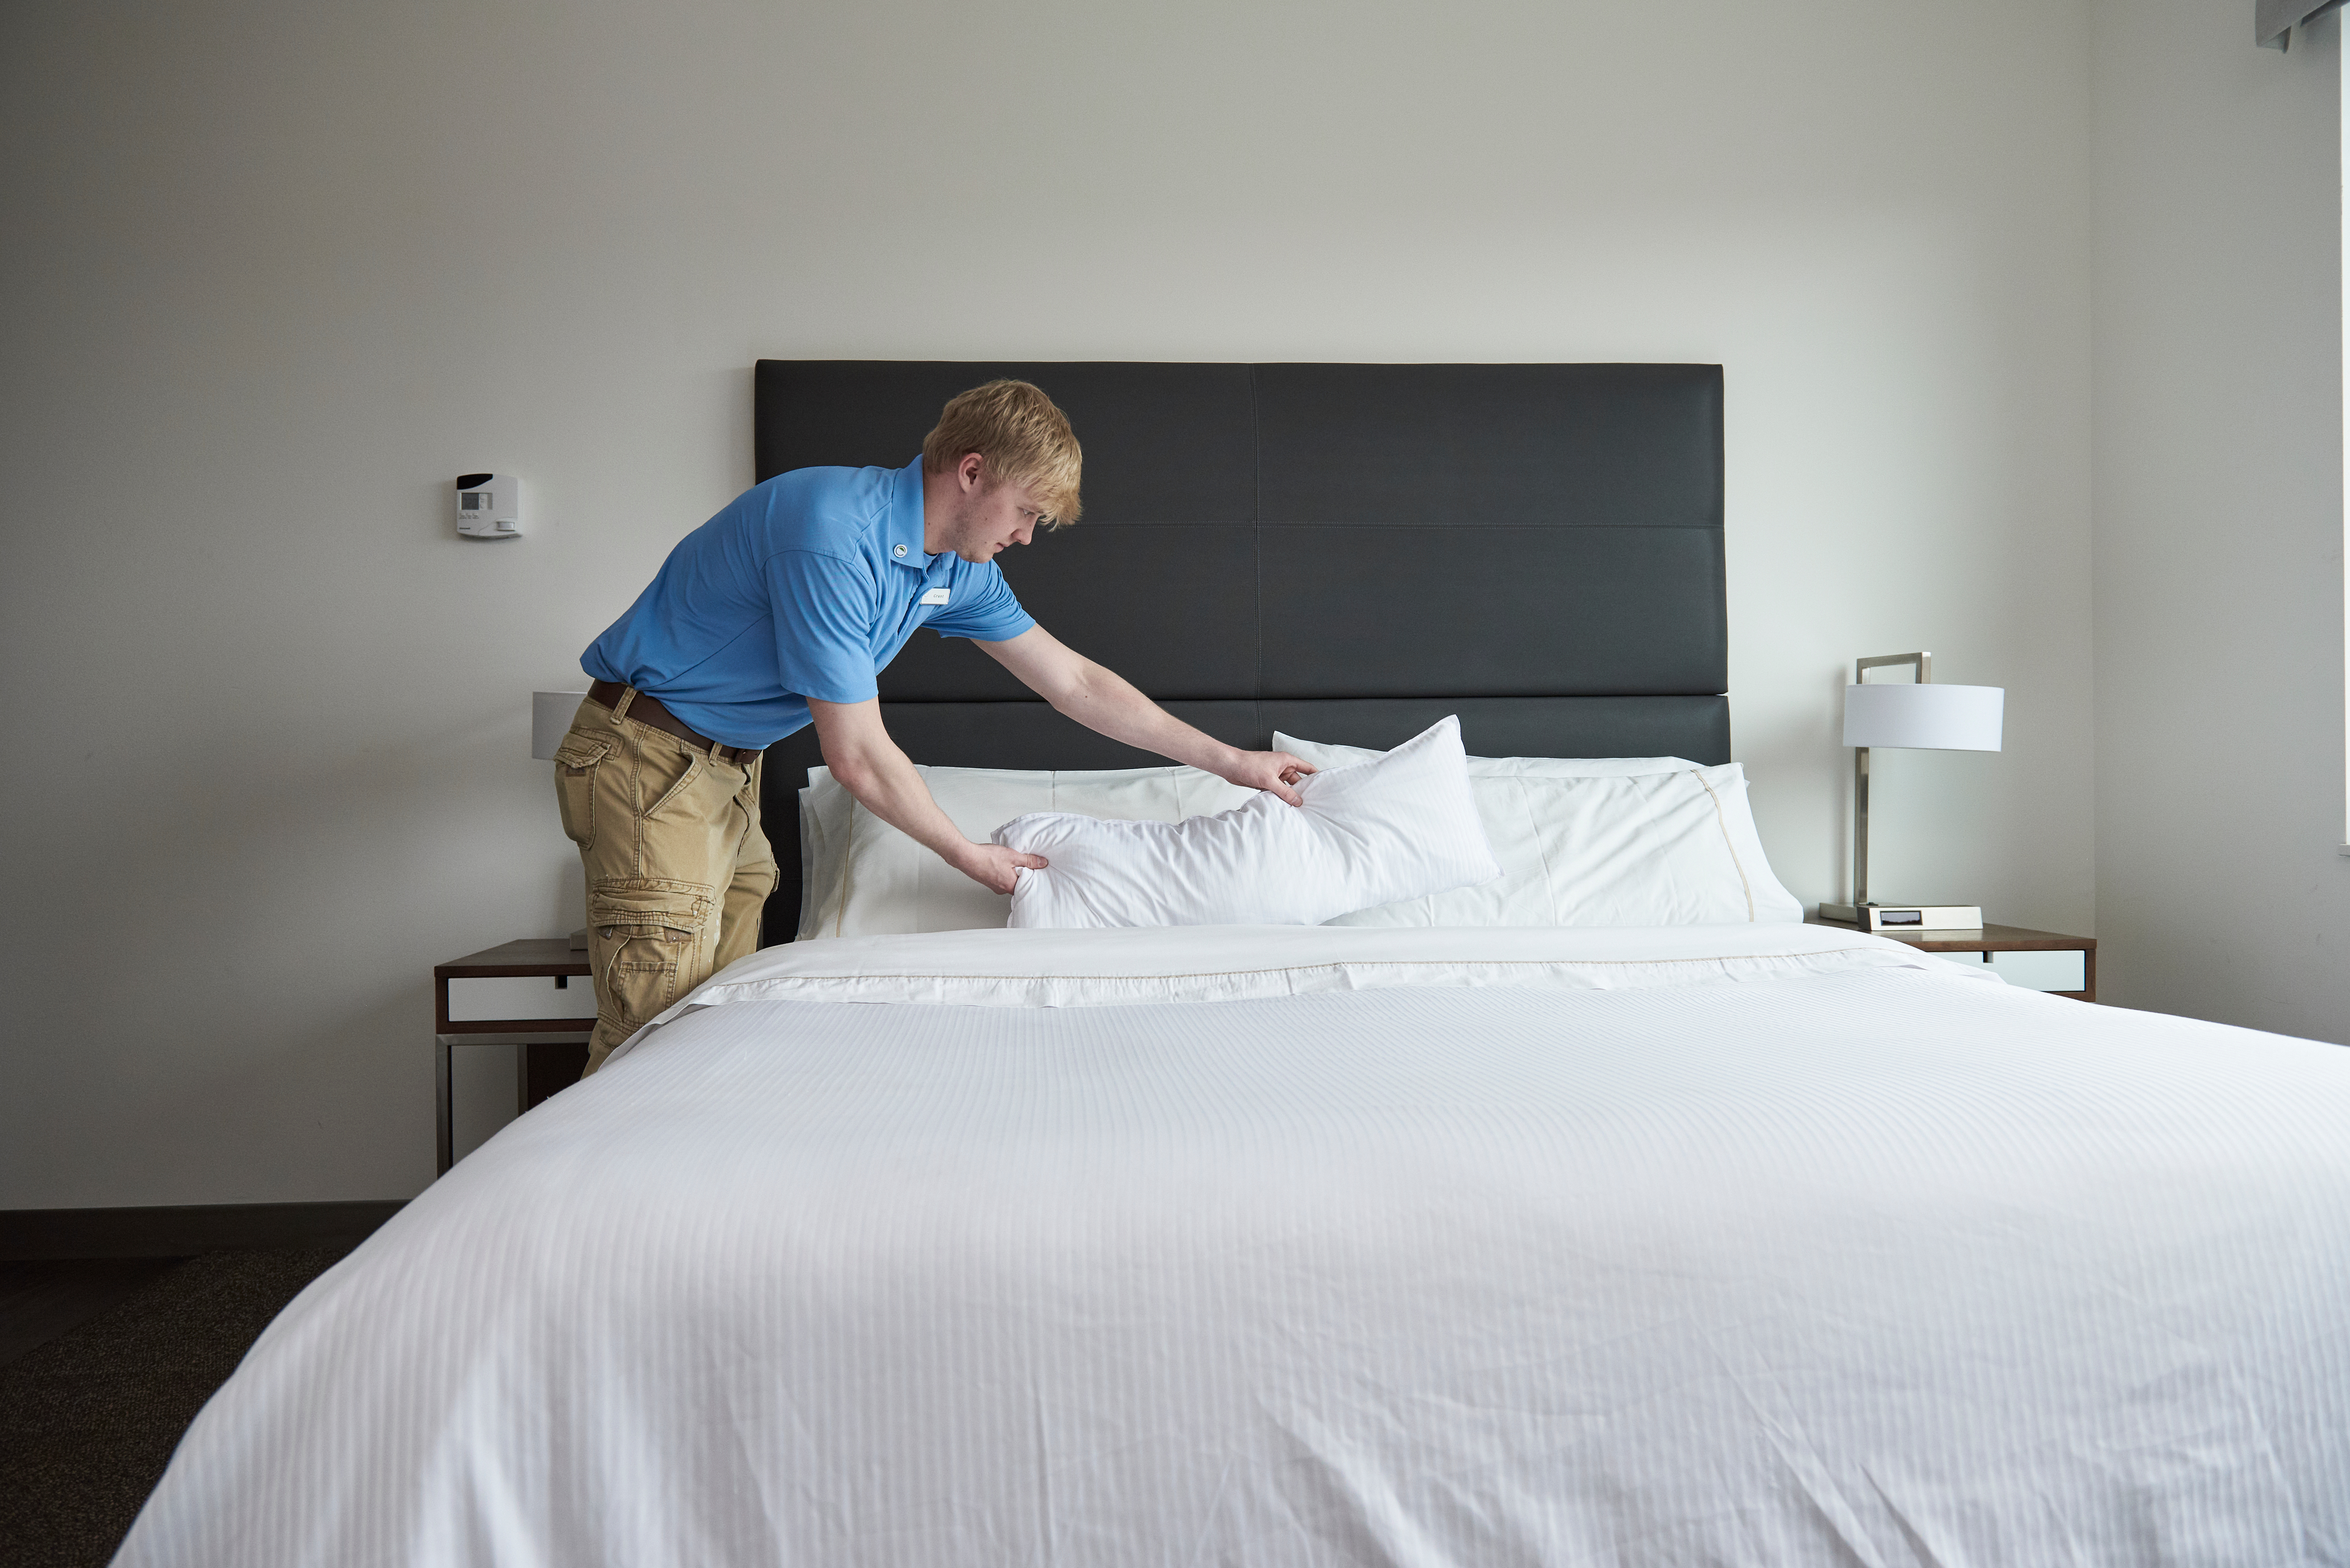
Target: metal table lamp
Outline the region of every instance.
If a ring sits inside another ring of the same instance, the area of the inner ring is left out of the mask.
[[[1861,658],[1856,661],[1854,683],[1846,687],[1843,744],[1855,747],[1855,838],[1853,858],[1854,898],[1849,904],[1821,903],[1820,918],[1877,929],[1895,927],[1981,928],[1981,909],[1972,907],[1879,905],[1871,900],[1868,886],[1868,820],[1871,748],[1879,747],[1997,752],[2002,746],[2004,691],[2002,688],[1930,684],[1930,652]],[[1915,664],[1915,683],[1866,684],[1866,672],[1872,669]]]

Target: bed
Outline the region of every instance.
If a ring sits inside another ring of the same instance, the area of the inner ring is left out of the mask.
[[[2024,992],[1849,929],[1787,924],[925,931],[787,941],[808,916],[787,834],[812,753],[770,753],[767,816],[786,866],[763,949],[467,1158],[291,1305],[199,1418],[122,1550],[124,1564],[681,1564],[2317,1563],[2350,1561],[2350,1072],[2337,1048]],[[1088,521],[1006,566],[1042,622],[1226,739],[1394,745],[1448,712],[1482,755],[1727,759],[1719,370],[1709,367],[975,366],[765,363],[759,369],[762,472],[815,461],[898,462],[944,396],[991,373],[1028,374],[1062,400],[1087,446]],[[889,726],[920,762],[969,768],[1099,769],[1145,763],[1006,691],[970,649],[917,642],[884,682]]]

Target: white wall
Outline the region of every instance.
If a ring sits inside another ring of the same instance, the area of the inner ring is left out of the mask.
[[[353,1199],[410,1194],[430,1178],[429,966],[497,940],[567,929],[578,879],[525,739],[528,691],[577,684],[576,654],[635,594],[672,541],[749,482],[749,367],[760,356],[1721,361],[1727,368],[1735,735],[1774,863],[1807,902],[1843,888],[1847,754],[1834,743],[1841,681],[1853,656],[1929,647],[1943,678],[2010,689],[2005,753],[1883,757],[1877,890],[1982,902],[1996,919],[2082,929],[2092,917],[2089,594],[2089,47],[2086,0],[1887,6],[1859,0],[1098,5],[444,3],[371,7],[226,0],[161,5],[22,0],[0,11],[5,513],[10,1014],[0,1112],[0,1207]],[[539,520],[520,545],[461,544],[442,518],[447,478],[493,465],[528,480]],[[468,1092],[477,1118],[501,1085],[479,1069]]]
[[[2097,884],[2102,993],[2125,1003],[2350,1043],[2350,859],[2344,858],[2343,447],[2337,22],[2327,17],[2286,56],[2248,47],[2250,5],[2194,0],[2100,0],[2095,48],[2095,563]]]

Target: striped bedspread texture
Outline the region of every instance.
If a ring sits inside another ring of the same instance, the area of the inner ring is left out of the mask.
[[[630,1042],[601,1072],[508,1126],[302,1293],[199,1417],[116,1561],[127,1568],[209,1565],[1213,1565],[1789,1564],[2305,1564],[2350,1563],[2350,1057],[2334,1046],[2031,993],[1848,929],[1748,925],[1647,929],[1227,928],[1149,931],[962,931],[785,945],[740,961]]]

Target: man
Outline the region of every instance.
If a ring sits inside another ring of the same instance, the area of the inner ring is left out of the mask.
[[[579,846],[587,871],[590,954],[598,1011],[587,1072],[657,1013],[756,946],[760,912],[778,874],[759,819],[760,753],[812,721],[828,769],[869,810],[998,893],[1045,859],[963,837],[881,722],[875,679],[919,625],[972,640],[1060,711],[1110,737],[1298,804],[1295,783],[1313,767],[1286,753],[1238,751],[1173,718],[1118,676],[1063,646],[1023,611],[993,560],[1000,551],[1078,517],[1081,452],[1064,414],[1033,384],[999,379],[951,399],[916,461],[901,470],[815,468],[788,472],[749,491],[680,543],[639,600],[582,655],[592,686],[556,755],[556,785],[566,832]]]

